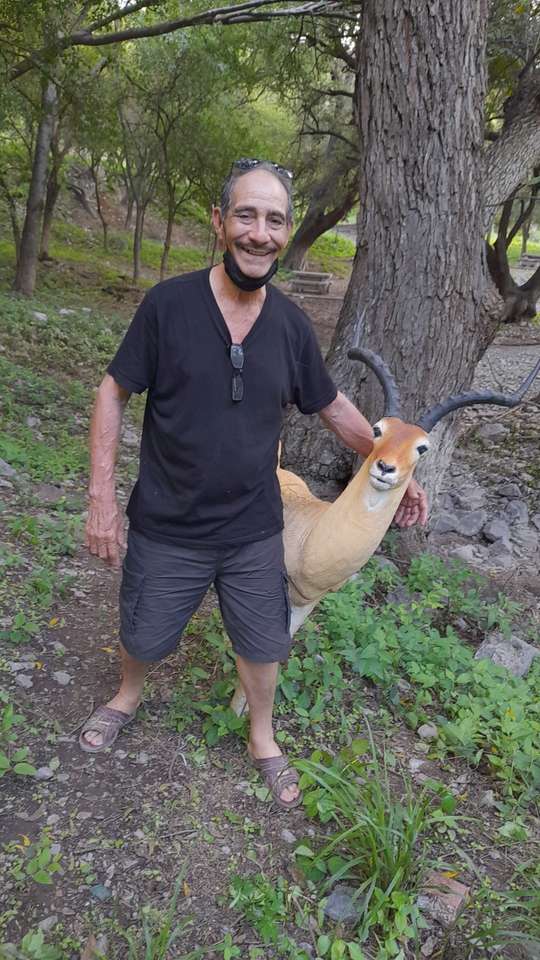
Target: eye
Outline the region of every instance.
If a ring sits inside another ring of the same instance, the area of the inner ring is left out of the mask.
[[[417,451],[419,455],[424,455],[422,454],[426,453],[429,448],[427,444],[422,444],[417,446]]]
[[[373,435],[376,439],[377,438],[382,436],[382,431],[380,427],[381,426],[375,425],[373,428]]]

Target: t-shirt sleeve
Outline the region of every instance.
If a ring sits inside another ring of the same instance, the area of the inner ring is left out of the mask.
[[[137,310],[123,339],[113,359],[106,370],[119,385],[133,393],[141,393],[153,383],[155,375],[157,362],[157,345],[156,312],[155,307],[150,297],[146,295]]]
[[[310,414],[317,413],[336,399],[337,389],[326,368],[313,328],[309,323],[301,355],[297,363],[294,403],[303,414]]]

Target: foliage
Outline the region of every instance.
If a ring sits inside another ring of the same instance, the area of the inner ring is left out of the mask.
[[[500,596],[498,605],[483,601],[475,587],[465,587],[471,574],[459,564],[446,564],[427,554],[414,561],[402,585],[414,592],[409,603],[375,603],[377,583],[381,575],[372,563],[366,567],[357,581],[349,584],[337,594],[326,597],[321,604],[321,631],[323,644],[330,642],[336,660],[356,674],[384,687],[393,706],[414,728],[428,719],[435,719],[439,726],[439,738],[432,749],[434,755],[443,756],[449,752],[491,769],[510,795],[526,797],[540,783],[540,751],[537,745],[540,728],[540,671],[537,663],[525,679],[513,678],[503,669],[486,660],[476,660],[472,648],[462,643],[448,619],[464,616],[482,630],[495,626],[508,630],[515,607]],[[405,677],[412,685],[411,692],[402,697],[395,685],[395,677]],[[440,627],[433,625],[438,614]]]
[[[29,880],[38,884],[49,886],[53,884],[53,877],[61,868],[60,864],[62,857],[62,852],[52,852],[52,840],[47,830],[43,830],[38,840],[33,843],[25,835],[22,839],[22,843],[11,842],[5,845],[5,849],[11,856],[11,864],[10,871],[16,882],[21,885],[25,885]]]
[[[65,953],[56,947],[46,943],[43,931],[39,930],[27,932],[18,945],[11,943],[0,943],[0,956],[1,960],[43,960],[65,960]]]
[[[25,746],[16,746],[18,738],[13,727],[24,723],[24,717],[16,712],[7,692],[0,689],[0,779],[8,773],[13,773],[19,775],[34,775],[36,771],[34,766],[28,762],[29,748]]]

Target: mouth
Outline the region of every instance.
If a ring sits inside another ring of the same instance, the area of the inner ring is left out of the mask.
[[[238,246],[239,251],[250,256],[260,258],[266,258],[276,252],[273,250],[262,250],[248,247]]]
[[[396,485],[395,482],[389,479],[387,480],[375,474],[370,473],[369,477],[371,485],[377,490],[385,490],[387,491],[391,489]]]

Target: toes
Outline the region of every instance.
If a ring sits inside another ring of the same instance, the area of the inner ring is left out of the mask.
[[[280,799],[285,802],[291,802],[297,799],[299,795],[299,789],[296,785],[291,787],[286,787],[280,794]]]
[[[83,734],[83,738],[90,746],[100,746],[103,741],[102,735],[98,732],[89,730],[91,731],[87,731]]]

